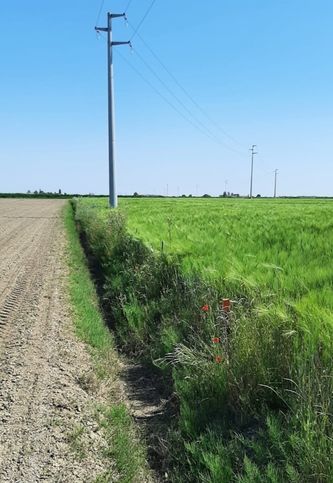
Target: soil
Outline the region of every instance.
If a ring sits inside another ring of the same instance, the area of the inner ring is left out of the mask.
[[[149,465],[153,472],[155,482],[169,482],[168,470],[170,462],[168,443],[166,439],[170,428],[172,419],[175,418],[178,410],[178,402],[172,391],[171,381],[169,381],[170,386],[167,385],[167,381],[151,369],[139,363],[123,358],[120,373],[120,380],[122,384],[124,393],[124,398],[130,412],[142,434],[147,446],[147,454]]]
[[[66,292],[66,244],[61,212],[65,202],[58,200],[0,200],[0,482],[26,483],[43,481],[52,482],[92,482],[99,475],[110,469],[110,461],[103,458],[104,439],[94,416],[98,395],[90,383],[94,378],[94,370],[90,356],[85,346],[75,337]]]

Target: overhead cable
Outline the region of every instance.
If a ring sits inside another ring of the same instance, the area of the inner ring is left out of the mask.
[[[97,26],[99,22],[101,15],[102,11],[104,7],[105,0],[102,0],[101,2],[100,9],[99,9],[95,24],[95,26]]]
[[[219,139],[213,136],[205,130],[200,127],[200,126],[187,116],[164,95],[160,91],[153,83],[149,80],[130,62],[117,50],[117,55],[119,55],[124,62],[129,65],[129,66],[155,93],[179,115],[187,122],[192,125],[195,129],[199,131],[204,135],[217,144],[234,152],[241,155],[243,154],[235,150],[227,145],[223,144]]]
[[[139,34],[138,33],[144,22],[148,16],[151,11],[153,7],[156,2],[156,0],[152,0],[147,10],[139,23],[135,29],[134,27],[134,32],[130,40],[132,41],[135,36]]]
[[[186,112],[192,119],[192,121],[199,125],[203,129],[208,133],[210,137],[215,139],[219,144],[224,145],[228,149],[232,150],[239,153],[232,147],[222,142],[211,129],[194,114],[191,109],[189,109],[186,105],[174,92],[167,84],[151,66],[139,52],[134,49],[132,49],[141,61],[146,67],[163,86],[168,92]]]
[[[183,92],[192,103],[215,127],[217,129],[223,134],[240,147],[244,149],[243,143],[241,143],[221,127],[219,123],[214,120],[207,112],[194,98],[188,91],[180,82],[160,58],[157,54],[144,39],[141,34],[137,32],[136,34],[140,39],[145,46],[161,66],[165,70],[175,83]],[[134,26],[129,21],[129,24],[134,31]]]
[[[124,11],[126,14],[131,5],[133,0],[129,0],[124,10]]]

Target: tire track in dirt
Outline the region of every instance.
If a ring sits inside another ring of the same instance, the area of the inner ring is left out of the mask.
[[[31,229],[29,234],[21,227],[14,232],[10,238],[6,240],[7,244],[5,250],[1,250],[1,243],[2,239],[0,239],[0,252],[1,256],[0,267],[0,272],[1,276],[0,283],[0,335],[4,331],[10,318],[15,316],[17,309],[24,297],[29,287],[29,282],[31,282],[31,274],[35,273],[36,256],[41,254],[44,246],[47,246],[47,225],[43,225],[38,222],[33,227],[26,225]],[[37,233],[39,233],[38,243],[34,244]],[[21,233],[21,237],[17,238],[17,233]],[[2,344],[4,338],[2,336]]]
[[[32,225],[27,222],[19,225],[14,231],[13,229],[10,236],[3,238],[0,233],[0,307],[3,302],[6,291],[8,291],[15,280],[23,270],[27,270],[26,261],[29,256],[36,251],[36,246],[35,240],[41,237],[42,229],[42,223],[39,222]],[[0,224],[4,221],[0,219]]]

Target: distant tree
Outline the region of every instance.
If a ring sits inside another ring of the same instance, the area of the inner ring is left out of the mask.
[[[189,194],[189,197],[192,198],[192,194]]]
[[[36,189],[34,192],[34,195],[38,195],[38,191]]]
[[[182,198],[186,198],[186,195],[184,194],[181,195]]]
[[[133,197],[139,197],[139,193],[138,192],[134,192],[133,195]]]
[[[29,190],[28,189],[27,194],[31,194],[31,190]]]
[[[257,194],[256,197],[257,198],[261,198],[261,194]]]
[[[62,194],[62,190],[60,189],[59,188],[58,194],[61,195]]]
[[[204,194],[203,197],[204,198],[209,198],[212,196],[208,194]]]

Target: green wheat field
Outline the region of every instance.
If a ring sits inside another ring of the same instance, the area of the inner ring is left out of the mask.
[[[121,198],[119,210],[108,211],[107,200],[83,199],[75,203],[76,216],[105,277],[105,298],[109,300],[109,311],[113,315],[119,344],[133,356],[152,365],[165,376],[171,377],[178,404],[177,415],[166,438],[171,481],[231,482],[310,482],[333,481],[333,382],[333,262],[333,204],[332,200],[282,199],[179,199]],[[224,313],[220,303],[223,298],[232,299],[231,313]]]

